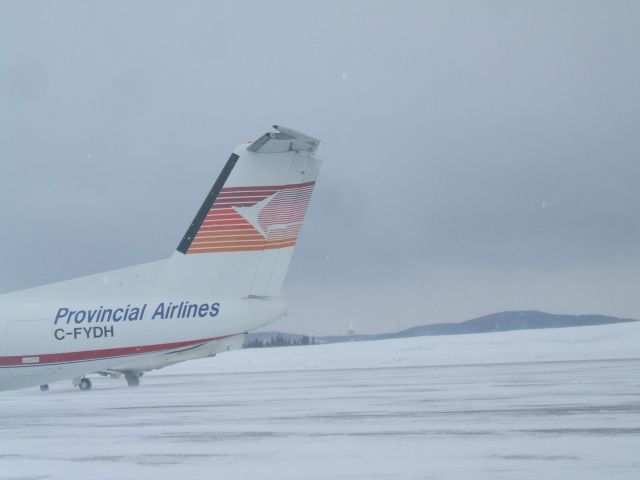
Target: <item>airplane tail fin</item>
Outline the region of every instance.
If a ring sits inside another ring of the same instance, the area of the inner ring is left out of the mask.
[[[318,174],[321,162],[314,154],[319,144],[318,140],[291,129],[274,125],[275,132],[267,133],[254,142],[238,146],[233,152],[169,261],[158,288],[173,294],[208,295],[219,296],[223,294],[264,297],[279,296]]]

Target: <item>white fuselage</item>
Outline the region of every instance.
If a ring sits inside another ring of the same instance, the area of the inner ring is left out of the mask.
[[[174,354],[179,357],[197,348],[200,356],[216,353],[216,350],[205,350],[226,338],[232,338],[273,321],[285,313],[286,306],[283,300],[255,298],[233,299],[212,298],[204,299],[147,297],[114,302],[88,301],[83,303],[59,302],[2,303],[0,314],[0,331],[5,341],[0,344],[0,391],[51,383],[58,380],[100,371],[133,368],[140,364],[140,369],[159,368],[174,361],[167,361],[167,354]]]

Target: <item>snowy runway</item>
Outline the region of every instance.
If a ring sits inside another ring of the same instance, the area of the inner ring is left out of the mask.
[[[172,374],[171,369],[144,377],[141,388],[127,388],[122,380],[96,379],[92,392],[78,392],[65,383],[55,385],[44,395],[34,389],[0,394],[0,479],[82,479],[243,478],[298,479],[339,478],[429,478],[440,479],[494,478],[635,479],[640,471],[640,359],[616,360],[500,364],[279,371],[255,373],[210,373]]]

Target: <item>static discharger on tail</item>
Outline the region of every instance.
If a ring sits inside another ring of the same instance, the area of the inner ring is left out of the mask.
[[[40,385],[43,391],[53,382],[69,378],[82,390],[91,389],[91,381],[86,375],[94,373],[116,377],[124,376],[130,386],[138,385],[144,372],[187,360],[208,357],[242,346],[247,332],[270,323],[286,313],[286,305],[280,294],[322,162],[314,155],[320,141],[294,130],[274,125],[275,132],[267,133],[254,142],[241,145],[234,150],[184,235],[173,255],[167,259],[0,295],[0,391]]]

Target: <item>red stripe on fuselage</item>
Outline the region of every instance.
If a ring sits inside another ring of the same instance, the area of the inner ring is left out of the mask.
[[[125,347],[85,351],[61,353],[49,354],[35,354],[15,356],[0,357],[0,367],[23,366],[33,366],[71,362],[98,360],[149,353],[159,353],[181,348],[205,344],[211,341],[230,337],[235,335],[228,335],[226,336],[216,337],[178,342],[130,347]],[[38,362],[33,362],[23,363],[23,358],[32,359],[36,357],[40,358]]]

